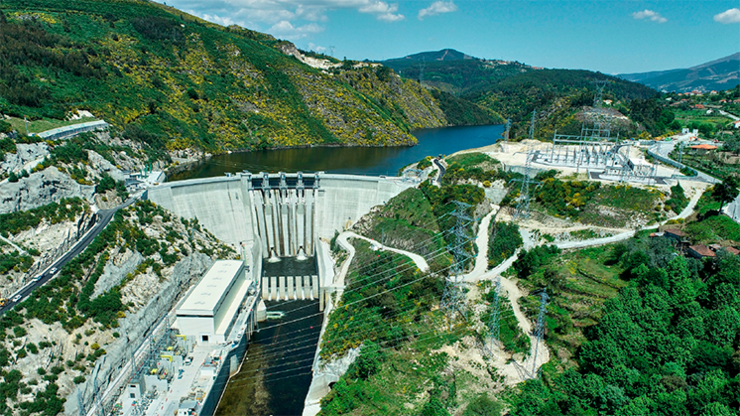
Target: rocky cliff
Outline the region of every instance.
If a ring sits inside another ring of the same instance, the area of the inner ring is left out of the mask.
[[[61,172],[55,167],[49,167],[40,172],[34,173],[28,177],[20,179],[16,182],[5,182],[0,185],[0,214],[36,208],[53,202],[57,202],[63,198],[79,197],[91,201],[94,193],[94,187],[80,184],[73,180],[67,175]]]

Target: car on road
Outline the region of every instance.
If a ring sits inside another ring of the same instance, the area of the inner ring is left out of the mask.
[[[51,275],[53,275],[57,273],[58,269],[57,267],[52,267],[49,272],[50,272]]]
[[[17,295],[13,297],[12,300],[15,303],[19,302],[21,299],[22,298],[21,295]]]
[[[42,273],[37,275],[33,278],[32,282],[37,282],[41,280],[44,276],[44,274]]]

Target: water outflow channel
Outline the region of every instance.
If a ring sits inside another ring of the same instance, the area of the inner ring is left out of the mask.
[[[291,300],[271,301],[266,302],[268,316],[273,317],[259,324],[260,330],[253,335],[240,371],[232,377],[227,385],[216,412],[218,416],[279,415],[301,415],[305,398],[311,382],[311,368],[317,347],[323,316],[319,311],[318,300]],[[263,261],[264,276],[298,276],[315,275],[317,271],[315,257],[310,257],[302,261],[292,258],[281,258],[279,262]]]

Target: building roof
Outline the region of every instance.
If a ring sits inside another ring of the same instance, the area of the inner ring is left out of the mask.
[[[666,233],[671,234],[680,237],[686,237],[687,235],[686,233],[680,230],[674,229],[667,229],[663,232]]]
[[[735,255],[739,255],[740,254],[740,250],[737,249],[733,247],[726,247],[725,249],[729,252]]]
[[[689,146],[693,149],[709,150],[713,150],[717,149],[717,146],[715,146],[707,144],[699,144],[701,145],[697,145]]]
[[[243,261],[239,260],[219,260],[211,267],[177,310],[177,315],[213,316],[218,305],[240,273],[243,268]]]
[[[716,254],[708,247],[704,245],[693,245],[688,248],[692,250],[703,257],[716,257]]]
[[[61,133],[72,131],[76,131],[80,129],[90,128],[94,128],[101,127],[99,128],[107,127],[108,123],[102,120],[94,121],[74,124],[53,129],[42,132],[36,134],[36,136],[43,138],[51,137]]]

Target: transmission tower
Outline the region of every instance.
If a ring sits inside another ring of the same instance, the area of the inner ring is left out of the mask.
[[[546,324],[545,319],[547,300],[548,302],[549,297],[546,292],[545,288],[541,293],[540,309],[535,330],[536,344],[535,344],[533,364],[532,373],[533,376],[537,374],[537,358],[539,345],[544,335]]]
[[[514,219],[524,219],[528,218],[529,214],[530,195],[529,194],[531,184],[538,184],[540,183],[531,179],[532,169],[531,165],[534,158],[534,154],[531,150],[527,153],[525,167],[524,178],[511,180],[514,181],[521,182],[520,194],[514,215]],[[536,112],[533,111],[532,116],[532,120],[529,131],[529,139],[534,141],[535,122]]]
[[[611,134],[611,118],[608,113],[603,107],[603,92],[607,82],[606,80],[595,80],[594,85],[595,89],[593,105],[591,111],[585,113],[585,119],[582,128],[581,137],[601,140],[603,139],[608,140]],[[587,127],[587,124],[593,127]]]
[[[504,138],[502,146],[502,150],[505,154],[506,151],[506,147],[508,146],[508,143],[510,135],[510,131],[511,123],[510,119],[507,119],[506,124],[506,128],[504,136]]]
[[[497,275],[492,289],[494,292],[494,296],[492,302],[492,309],[489,321],[489,343],[487,352],[492,359],[494,355],[494,346],[497,346],[500,336],[500,329],[501,299],[500,295],[501,289],[501,276]]]
[[[451,330],[454,316],[457,311],[465,319],[465,296],[462,290],[463,276],[466,260],[470,257],[466,251],[466,246],[469,239],[465,227],[465,225],[473,219],[464,212],[471,205],[458,201],[452,201],[457,206],[451,215],[456,218],[456,223],[453,229],[455,240],[454,244],[448,247],[453,252],[453,264],[451,268],[451,276],[447,279],[445,288],[442,299],[441,306],[445,311]]]

